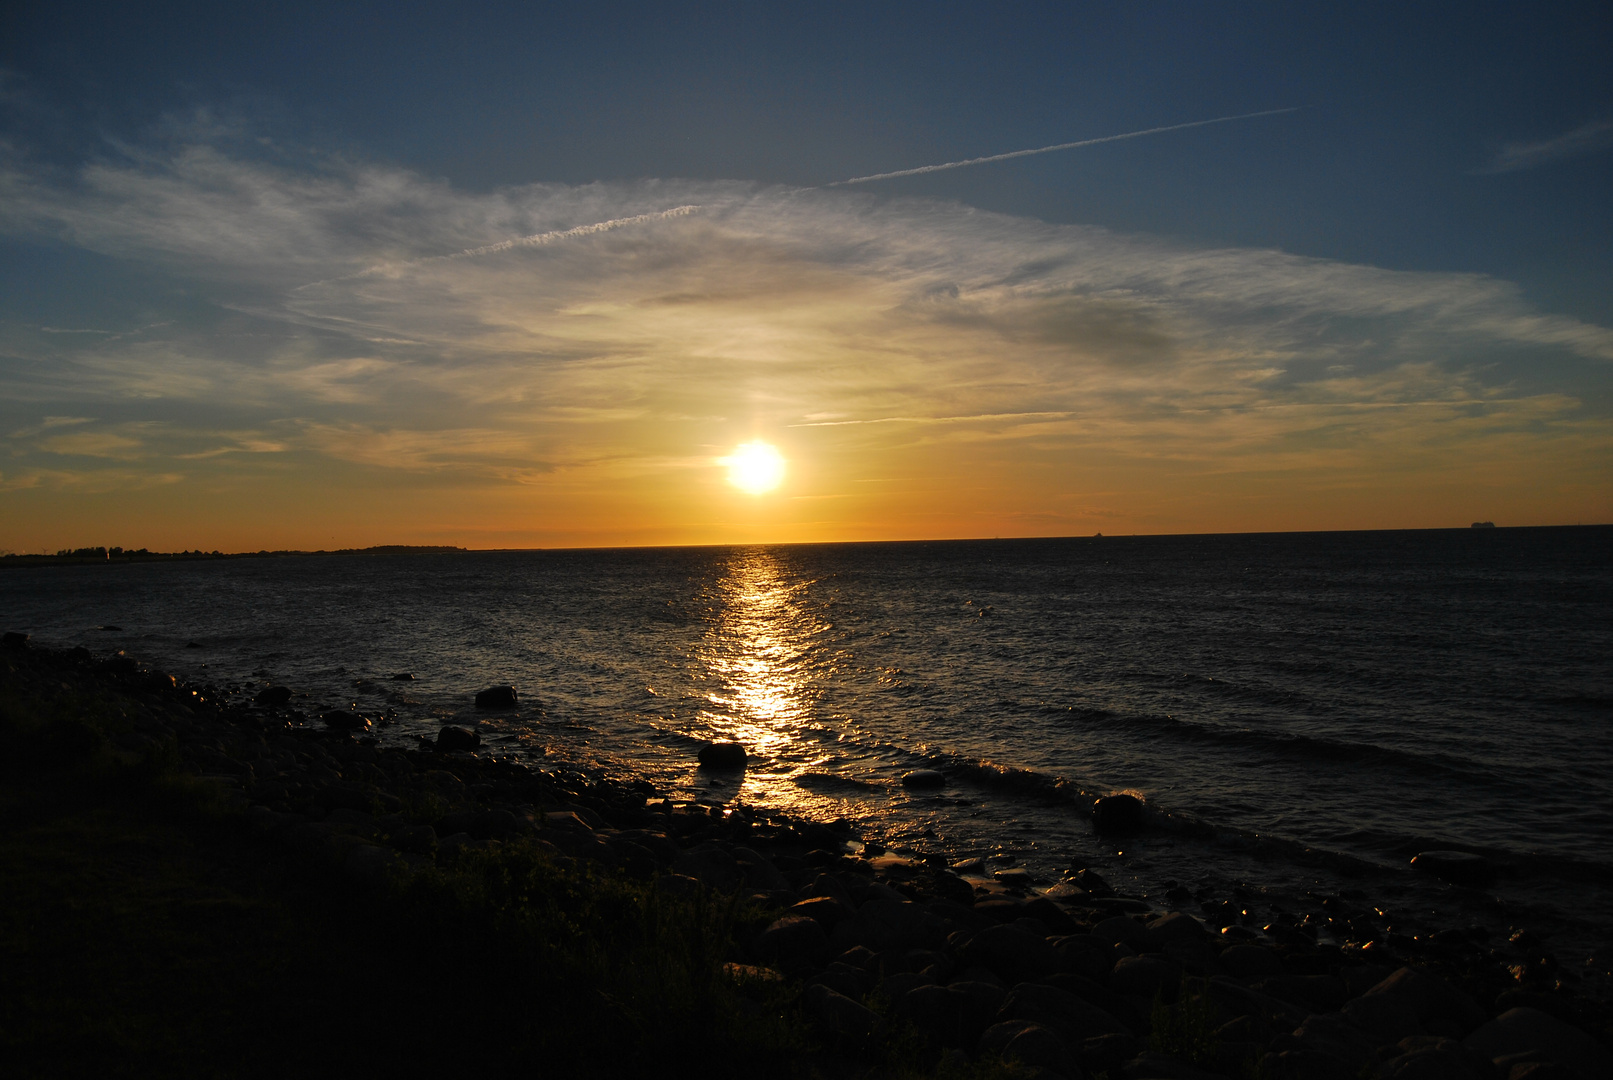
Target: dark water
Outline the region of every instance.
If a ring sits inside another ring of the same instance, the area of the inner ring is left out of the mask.
[[[897,847],[961,855],[1005,853],[1052,878],[1074,858],[1155,893],[1165,880],[1360,889],[1408,909],[1494,924],[1547,924],[1569,950],[1608,941],[1613,916],[1613,528],[1569,528],[324,557],[33,569],[0,574],[4,629],[27,629],[43,642],[115,650],[215,682],[284,682],[310,695],[305,703],[396,714],[381,737],[400,741],[452,717],[473,722],[468,695],[486,683],[514,682],[524,707],[482,722],[495,750],[637,771],[686,796],[785,807],[825,818],[845,817]],[[1078,812],[1083,794],[1135,790],[1162,813],[1161,829],[1124,844],[1104,843]],[[1443,887],[1405,869],[1411,853],[1440,846],[1492,853],[1511,869],[1484,893]],[[742,778],[713,780],[692,769],[694,750],[710,738],[739,738],[754,756]],[[917,767],[941,767],[954,777],[942,793],[907,793],[898,779]],[[413,671],[414,683],[385,681],[392,671]]]

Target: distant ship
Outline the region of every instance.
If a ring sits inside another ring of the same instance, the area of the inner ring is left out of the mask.
[[[1473,522],[1470,527],[1474,529],[1492,529],[1496,527],[1494,523],[1490,521],[1482,521],[1478,522]]]

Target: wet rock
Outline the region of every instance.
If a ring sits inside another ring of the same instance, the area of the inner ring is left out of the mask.
[[[392,681],[415,681],[415,676],[411,672],[400,672],[398,673],[393,673],[388,676]]]
[[[907,788],[918,790],[930,790],[942,788],[946,783],[946,777],[940,771],[928,769],[910,771],[901,778],[901,785]]]
[[[699,750],[697,759],[701,767],[715,770],[740,769],[745,767],[747,759],[746,751],[741,743],[730,741],[711,742]]]
[[[325,725],[333,730],[348,731],[364,731],[370,728],[370,721],[361,715],[345,710],[333,710],[322,713],[320,718]]]
[[[514,687],[509,685],[497,685],[482,689],[474,695],[475,708],[487,710],[511,709],[518,705],[518,695]]]
[[[262,690],[255,696],[254,700],[257,705],[269,707],[282,707],[291,700],[293,694],[290,688],[285,686],[271,686]]]
[[[480,733],[459,726],[447,725],[439,730],[435,743],[435,749],[442,753],[473,750],[481,745]]]
[[[1464,1041],[1465,1046],[1491,1059],[1527,1054],[1541,1061],[1553,1062],[1577,1071],[1586,1079],[1613,1076],[1613,1053],[1585,1032],[1538,1009],[1520,1007],[1511,1009],[1473,1031]]]
[[[1015,1062],[1034,1068],[1040,1068],[1067,1075],[1071,1072],[1071,1055],[1067,1046],[1054,1034],[1045,1028],[1033,1024],[1016,1034],[1001,1051],[1000,1056],[1004,1062]]]
[[[1252,982],[1286,973],[1281,959],[1274,951],[1255,945],[1241,944],[1232,946],[1222,951],[1218,958],[1218,962],[1224,971],[1235,978]]]
[[[1152,956],[1125,957],[1117,962],[1110,976],[1110,985],[1117,992],[1136,995],[1151,999],[1159,995],[1168,1001],[1173,1000],[1180,984],[1181,972],[1180,967],[1172,962]]]
[[[1430,873],[1444,881],[1469,886],[1481,886],[1493,880],[1495,873],[1495,866],[1483,856],[1466,852],[1446,850],[1420,852],[1411,859],[1411,865],[1415,869]]]
[[[873,1034],[879,1027],[878,1017],[871,1011],[845,996],[817,983],[808,987],[803,996],[808,1011],[831,1035],[850,1040],[859,1040]]]
[[[1094,898],[1110,898],[1116,895],[1112,887],[1096,872],[1088,868],[1083,868],[1076,873],[1076,882]]]
[[[975,935],[958,953],[960,961],[963,965],[983,967],[991,971],[1009,985],[1037,980],[1055,971],[1054,952],[1046,940],[1013,925],[1004,924],[989,927]]]
[[[1094,803],[1092,817],[1095,828],[1102,833],[1120,835],[1134,833],[1142,828],[1145,820],[1144,805],[1140,799],[1128,794],[1116,794],[1099,798]]]

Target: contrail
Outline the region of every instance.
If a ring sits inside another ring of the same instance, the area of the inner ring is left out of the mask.
[[[951,162],[864,176],[833,182],[826,186],[842,186],[930,173],[1057,151],[1131,139],[1156,134],[1240,120],[1288,113],[1299,111],[1299,107],[1289,107],[1152,128],[1126,133],[1059,144]]]

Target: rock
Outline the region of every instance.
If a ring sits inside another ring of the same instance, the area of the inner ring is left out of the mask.
[[[1469,886],[1481,886],[1493,880],[1495,873],[1494,865],[1483,856],[1465,852],[1445,850],[1420,852],[1411,859],[1412,868],[1430,873],[1444,881]]]
[[[18,632],[6,632],[0,640],[0,645],[9,650],[20,650],[27,649],[31,638],[29,634]]]
[[[1361,1080],[1358,1075],[1341,1062],[1315,1050],[1302,1049],[1268,1053],[1260,1060],[1254,1074],[1268,1080]]]
[[[389,678],[395,681],[414,681],[415,677],[412,673],[408,672],[390,673]]]
[[[1100,833],[1119,834],[1134,833],[1142,828],[1145,818],[1143,801],[1129,794],[1116,794],[1099,798],[1095,801],[1092,813],[1094,826]]]
[[[1321,1053],[1336,1061],[1343,1062],[1356,1076],[1369,1075],[1378,1060],[1373,1040],[1337,1013],[1308,1016],[1295,1030],[1291,1038],[1299,1044],[1295,1048]]]
[[[1038,1024],[1054,1032],[1067,1046],[1080,1045],[1087,1039],[1102,1035],[1125,1033],[1123,1027],[1114,1017],[1071,994],[1053,987],[1035,983],[1022,983],[1013,988],[998,1014],[998,1021],[1020,1020]]]
[[[409,825],[398,829],[390,835],[391,844],[402,851],[423,854],[431,854],[437,846],[436,830],[431,825]]]
[[[483,689],[475,694],[474,703],[478,709],[490,710],[515,708],[518,703],[518,697],[515,688],[509,685],[498,685]]]
[[[741,769],[746,766],[747,756],[742,744],[731,741],[720,741],[710,743],[700,749],[697,759],[701,767],[711,769]]]
[[[293,693],[289,687],[283,686],[270,686],[260,691],[255,697],[255,703],[261,706],[274,707],[284,706],[291,700]]]
[[[1011,924],[1002,924],[986,928],[969,940],[958,953],[960,962],[966,966],[978,966],[991,971],[1009,985],[1037,980],[1051,973],[1055,968],[1053,952],[1046,940]]]
[[[1147,946],[1147,931],[1143,925],[1130,917],[1121,915],[1102,920],[1093,927],[1091,935],[1094,939],[1110,945],[1123,944],[1135,951],[1140,951]]]
[[[703,845],[684,852],[673,864],[672,869],[674,873],[696,878],[710,888],[722,892],[735,892],[745,880],[744,872],[732,854],[712,845]]]
[[[1132,994],[1151,999],[1159,995],[1167,1001],[1173,1000],[1180,983],[1181,973],[1180,967],[1173,962],[1152,956],[1136,956],[1123,958],[1117,962],[1110,976],[1110,986],[1120,993]]]
[[[435,743],[435,749],[439,752],[469,751],[481,745],[480,732],[448,724],[439,730]]]
[[[972,1002],[968,995],[956,988],[926,985],[911,989],[894,1002],[897,1014],[910,1023],[933,1043],[942,1046],[964,1047],[972,1045],[975,1039],[974,1032],[981,1030],[973,1014],[983,1011],[971,1008]],[[994,1007],[986,1015],[996,1012]]]
[[[1004,1062],[1017,1062],[1028,1067],[1045,1069],[1068,1076],[1073,1071],[1070,1051],[1057,1036],[1045,1028],[1033,1024],[1016,1034],[1001,1051],[1000,1056]]]
[[[1404,1052],[1384,1061],[1378,1068],[1379,1076],[1386,1080],[1495,1080],[1497,1070],[1489,1059],[1453,1040],[1435,1036],[1421,1036],[1402,1040],[1398,1047]]]
[[[847,909],[836,901],[828,897],[819,896],[800,901],[787,909],[789,914],[809,917],[815,919],[826,931],[831,930],[840,922],[849,916]]]
[[[1116,1077],[1125,1063],[1144,1051],[1144,1044],[1132,1036],[1115,1034],[1098,1036],[1084,1041],[1080,1049],[1080,1058],[1088,1071],[1105,1073]]]
[[[856,906],[849,892],[839,878],[833,874],[820,874],[811,882],[799,891],[799,895],[804,899],[819,897],[831,899],[845,908],[848,914],[855,914]]]
[[[1229,947],[1220,954],[1218,961],[1222,969],[1235,978],[1251,982],[1285,974],[1285,969],[1281,959],[1274,951],[1255,945],[1242,944]]]
[[[815,919],[806,916],[792,915],[778,919],[759,935],[752,946],[752,951],[759,962],[772,965],[787,973],[804,972],[820,964],[828,950],[828,939],[822,927]]]
[[[1352,1022],[1380,1038],[1380,1044],[1397,1042],[1408,1035],[1432,1034],[1461,1038],[1484,1022],[1484,1013],[1473,1001],[1439,976],[1421,968],[1403,967],[1361,996],[1345,1004],[1342,1011]]]
[[[1587,1080],[1613,1076],[1613,1053],[1586,1033],[1537,1009],[1518,1007],[1509,1010],[1475,1030],[1464,1041],[1464,1045],[1490,1059],[1497,1059],[1526,1053],[1537,1060],[1553,1062],[1577,1071]]]
[[[1221,1075],[1208,1072],[1182,1060],[1152,1051],[1145,1051],[1121,1066],[1119,1075],[1130,1080],[1197,1080],[1226,1080]]]
[[[843,1039],[859,1040],[872,1034],[879,1028],[879,1019],[873,1012],[847,997],[819,983],[808,986],[803,996],[809,1013],[830,1033]]]
[[[321,720],[328,727],[334,730],[351,731],[361,731],[370,729],[370,721],[361,715],[345,710],[333,710],[321,714]]]
[[[946,783],[946,777],[940,771],[928,769],[910,771],[902,777],[901,783],[905,788],[926,790],[943,788]]]
[[[748,848],[735,846],[731,851],[745,876],[746,885],[753,890],[765,892],[789,892],[789,883],[767,858]]]
[[[1059,970],[1077,975],[1096,982],[1105,981],[1114,965],[1113,947],[1087,934],[1063,937],[1053,944],[1054,963]]]
[[[1176,946],[1185,945],[1206,940],[1208,936],[1202,924],[1186,912],[1172,912],[1149,922],[1146,928],[1153,941],[1167,949]]]
[[[1115,896],[1115,891],[1101,876],[1091,869],[1082,868],[1076,875],[1076,882],[1094,898],[1109,898]]]

